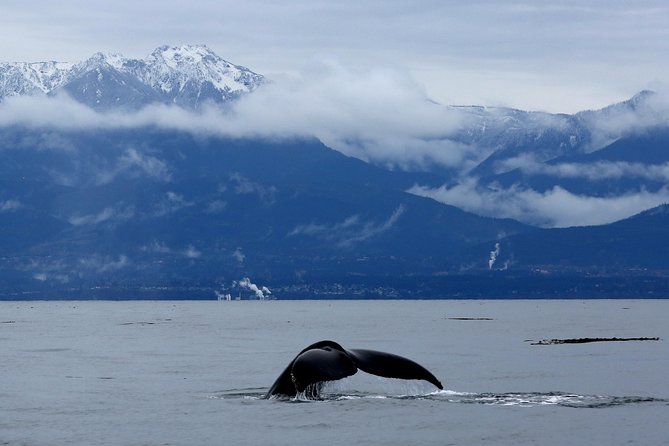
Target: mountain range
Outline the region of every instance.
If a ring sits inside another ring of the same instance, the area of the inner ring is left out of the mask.
[[[669,189],[669,124],[654,92],[643,91],[626,101],[605,108],[568,115],[479,106],[443,106],[460,117],[463,124],[445,134],[448,142],[472,149],[479,159],[464,171],[433,164],[404,169],[349,157],[313,136],[228,135],[144,124],[130,127],[66,127],[9,122],[0,127],[0,298],[212,298],[226,294],[256,297],[264,285],[276,298],[611,297],[669,297],[669,257],[662,247],[669,244],[669,210],[658,199]],[[150,104],[166,104],[197,113],[206,103],[225,110],[270,81],[246,68],[226,62],[204,46],[162,46],[142,60],[98,53],[82,63],[0,63],[0,102],[21,96],[69,97],[98,112],[137,111]],[[602,225],[561,225],[537,218],[508,218],[499,211],[530,206],[519,197],[552,198],[557,195],[610,209],[630,201],[640,210]],[[494,210],[486,210],[483,198],[493,197]],[[645,207],[635,203],[649,196],[655,200]]]
[[[14,96],[39,94],[52,95],[65,92],[75,99],[95,109],[106,110],[119,107],[134,109],[153,103],[177,104],[185,107],[198,108],[208,101],[219,103],[231,100],[242,94],[253,91],[265,81],[264,77],[246,68],[232,64],[222,59],[204,45],[183,45],[179,46],[162,46],[156,49],[144,59],[128,59],[119,54],[97,53],[85,60],[77,63],[50,62],[22,63],[0,63],[0,99]]]

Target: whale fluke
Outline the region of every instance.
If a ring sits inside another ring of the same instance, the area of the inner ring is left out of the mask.
[[[337,343],[325,340],[313,344],[304,349],[292,360],[270,388],[265,397],[280,396],[294,397],[299,393],[310,391],[309,397],[318,397],[319,384],[328,381],[338,380],[355,374],[358,369],[371,374],[383,377],[405,379],[416,379],[428,381],[438,388],[443,389],[442,384],[431,372],[412,360],[393,354],[371,350],[359,349],[346,350]]]

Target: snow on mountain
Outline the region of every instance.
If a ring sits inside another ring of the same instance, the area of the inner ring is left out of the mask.
[[[155,89],[159,89],[166,92],[181,91],[188,82],[204,83],[211,82],[213,86],[222,91],[234,92],[238,91],[249,92],[257,87],[262,81],[262,76],[258,75],[243,67],[234,65],[218,57],[207,46],[195,46],[188,45],[179,47],[162,46],[150,54],[145,61],[144,71],[139,69],[138,76]]]
[[[501,174],[515,169],[519,161],[546,162],[561,157],[574,157],[598,151],[622,137],[658,126],[669,126],[669,106],[663,96],[652,91],[644,90],[627,100],[596,110],[588,110],[573,114],[555,114],[543,112],[517,110],[503,107],[459,106],[451,107],[464,115],[466,123],[451,137],[456,141],[488,150],[490,155],[469,173],[481,177]]]
[[[54,90],[62,85],[66,80],[69,72],[74,64],[50,61],[49,62],[21,63],[0,63],[0,98],[14,96],[39,93],[47,93]]]
[[[599,110],[588,110],[580,112],[574,115],[584,125],[589,128],[592,134],[592,142],[588,148],[588,152],[597,150],[628,134],[642,131],[649,128],[669,125],[669,103],[666,95],[648,90],[643,90],[627,100],[607,106]]]
[[[93,55],[89,58],[83,61],[73,64],[68,74],[69,80],[80,76],[88,72],[96,70],[105,67],[111,68],[123,72],[124,70],[124,64],[128,61],[121,54],[113,53],[115,54],[110,54],[99,52]]]
[[[263,77],[243,67],[235,65],[222,59],[204,45],[184,45],[179,47],[161,46],[154,51],[145,59],[137,63],[127,62],[124,67],[153,89],[162,93],[174,103],[196,107],[200,104],[202,100],[213,99],[219,102],[223,102],[254,90],[263,82]]]
[[[160,94],[124,68],[127,61],[119,55],[108,55],[101,53],[97,53],[90,58],[74,65],[69,74],[67,82],[60,88],[50,93],[56,93],[60,90],[64,90],[74,99],[93,108],[105,110],[115,108],[137,109],[148,104],[158,102],[169,102],[168,98],[163,98]]]
[[[478,176],[485,176],[504,172],[506,161],[531,154],[534,160],[541,162],[561,156],[582,152],[589,139],[588,129],[573,115],[525,111],[502,107],[455,106],[451,107],[464,115],[466,124],[452,136],[454,140],[490,151],[490,156],[478,165],[471,173]]]
[[[0,99],[21,95],[52,95],[64,91],[77,101],[99,110],[118,108],[136,110],[148,104],[173,104],[190,109],[197,109],[207,102],[222,104],[253,91],[265,82],[264,77],[246,68],[225,61],[204,45],[160,46],[143,59],[128,59],[119,54],[96,53],[86,60],[73,64],[54,62],[20,63],[0,63]],[[645,90],[629,100],[598,110],[569,114],[557,114],[519,110],[501,107],[459,106],[447,107],[463,120],[457,130],[449,132],[443,139],[469,149],[473,161],[466,166],[467,174],[481,178],[491,177],[511,171],[528,162],[541,163],[565,156],[577,156],[595,151],[632,132],[655,125],[668,125],[668,105],[651,92]],[[424,166],[428,170],[458,176],[462,174],[436,163]]]
[[[29,63],[0,63],[0,100],[6,97],[39,94],[52,95],[64,89],[77,100],[95,108],[107,108],[115,106],[138,107],[153,102],[174,103],[188,107],[197,108],[206,101],[225,102],[252,91],[264,82],[264,77],[244,67],[225,61],[204,45],[183,45],[179,46],[161,46],[144,59],[128,59],[119,54],[97,53],[85,60],[77,63],[45,62]]]

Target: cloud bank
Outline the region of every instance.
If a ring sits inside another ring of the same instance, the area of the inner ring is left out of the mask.
[[[409,75],[398,70],[379,68],[360,71],[348,69],[333,60],[314,60],[297,74],[277,79],[224,108],[210,105],[196,112],[165,105],[151,105],[136,111],[97,112],[63,95],[52,97],[12,97],[0,103],[0,126],[24,126],[44,131],[156,127],[209,135],[273,138],[315,137],[342,153],[392,168],[415,169],[438,165],[461,174],[460,184],[431,189],[416,185],[410,192],[483,215],[515,218],[524,222],[546,226],[564,226],[608,223],[669,200],[668,187],[655,192],[644,191],[609,197],[578,195],[558,187],[542,193],[517,186],[499,190],[481,187],[475,178],[467,178],[467,172],[491,152],[489,147],[477,147],[453,141],[453,137],[471,124],[472,116],[456,107],[446,107],[431,101],[422,87]],[[566,178],[586,178],[594,181],[630,177],[666,182],[669,178],[669,164],[649,166],[632,163],[599,162],[588,165],[568,163],[549,165],[537,162],[530,155],[502,161],[504,170],[514,168]],[[601,112],[582,115],[594,131],[593,147],[612,141],[626,132],[639,131],[669,122],[669,95],[657,94],[633,109],[612,107]],[[170,168],[159,159],[131,147],[106,170],[95,173],[95,183],[104,184],[121,175],[144,175],[166,182],[171,180]],[[385,223],[365,222],[352,218],[329,225],[304,225],[295,229],[295,233],[321,237],[342,234],[334,243],[345,245],[368,238],[385,229]],[[231,178],[236,193],[258,195],[265,204],[272,204],[276,192],[240,177]],[[156,205],[155,214],[163,215],[194,204],[188,199],[171,191]],[[118,217],[118,210],[107,209],[98,214],[73,216],[72,224],[90,224]],[[66,143],[48,138],[41,145],[50,150],[71,150]],[[219,213],[225,210],[226,202],[217,201],[209,204],[208,212]],[[386,222],[391,227],[402,214],[401,209]],[[13,205],[1,202],[4,212]]]
[[[582,105],[606,104],[642,88],[646,82],[666,78],[669,62],[666,56],[669,43],[669,10],[665,0],[647,0],[632,2],[593,0],[546,2],[527,0],[483,0],[467,2],[451,0],[420,0],[409,3],[397,0],[371,1],[284,0],[276,3],[268,0],[169,2],[155,0],[100,2],[93,8],[88,0],[33,0],[29,1],[7,0],[2,2],[2,42],[0,60],[79,60],[98,51],[119,52],[138,57],[146,56],[145,50],[164,43],[205,42],[227,59],[263,73],[291,72],[311,55],[326,52],[346,58],[347,62],[359,66],[376,62],[402,64],[422,79],[436,99],[458,103],[469,101],[511,105],[515,107],[575,111]]]
[[[507,172],[517,168],[525,174],[536,175],[546,175],[561,178],[582,178],[594,181],[628,178],[634,178],[655,181],[669,182],[669,163],[655,164],[648,164],[636,162],[610,161],[598,161],[587,163],[573,163],[569,162],[553,164],[539,163],[531,154],[502,161],[496,164],[502,172]]]
[[[498,218],[512,218],[530,224],[546,227],[562,227],[607,224],[630,216],[652,207],[669,202],[669,185],[656,192],[643,191],[608,197],[598,197],[574,194],[558,186],[542,193],[531,189],[525,189],[515,186],[505,189],[493,189],[479,186],[475,179],[470,179],[452,187],[428,188],[417,185],[411,188],[408,192],[460,208],[481,215]]]
[[[631,106],[621,106],[617,104],[607,107],[597,112],[584,112],[580,114],[591,130],[592,141],[589,149],[593,151],[608,145],[625,134],[640,132],[652,127],[669,125],[669,91],[666,86],[661,86],[656,93],[642,94],[638,97],[633,98]]]
[[[223,109],[212,104],[194,112],[175,106],[156,104],[134,111],[97,112],[62,93],[53,97],[36,96],[10,97],[0,103],[0,126],[18,125],[39,128],[69,130],[154,127],[232,137],[260,137],[271,138],[316,137],[329,146],[347,155],[378,164],[407,169],[419,169],[435,165],[465,172],[490,154],[490,148],[464,144],[453,139],[458,132],[467,131],[477,118],[461,108],[444,106],[431,101],[423,87],[405,72],[389,68],[377,68],[360,71],[350,69],[332,60],[314,59],[295,75],[282,77],[266,84]],[[625,134],[669,123],[669,94],[656,94],[646,98],[635,108],[611,106],[599,112],[585,112],[579,115],[592,131],[590,150],[596,150]],[[103,182],[122,171],[139,171],[169,181],[170,173],[160,161],[130,148],[114,170],[100,173],[99,181]],[[565,125],[564,116],[535,114],[528,117],[536,120],[537,131],[551,125],[559,128]],[[66,143],[50,139],[44,143],[52,149],[67,149]]]
[[[356,72],[330,60],[314,60],[297,75],[274,81],[243,97],[224,110],[212,104],[195,113],[175,106],[150,105],[133,112],[97,112],[63,94],[54,96],[10,97],[0,104],[0,126],[19,125],[40,128],[54,128],[66,130],[132,128],[151,126],[187,131],[199,134],[210,134],[234,137],[259,137],[282,138],[315,136],[329,146],[349,155],[368,161],[406,168],[419,167],[435,163],[457,168],[468,160],[479,157],[476,149],[449,140],[448,136],[462,126],[468,116],[456,110],[439,105],[430,100],[421,86],[407,74],[393,69],[374,69]],[[147,157],[141,158],[137,151],[128,151],[124,164],[117,167],[141,169],[161,177],[169,176],[162,165]]]

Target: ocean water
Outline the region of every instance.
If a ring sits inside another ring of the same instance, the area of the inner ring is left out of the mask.
[[[170,302],[0,302],[0,445],[535,445],[669,445],[669,300],[526,301],[360,301]],[[347,348],[367,348],[404,355],[424,365],[442,381],[446,390],[440,392],[428,383],[378,378],[362,373],[327,385],[321,401],[263,400],[262,395],[297,352],[312,342],[332,338]],[[556,345],[532,345],[531,340],[584,337],[660,337],[659,341],[614,342]]]

